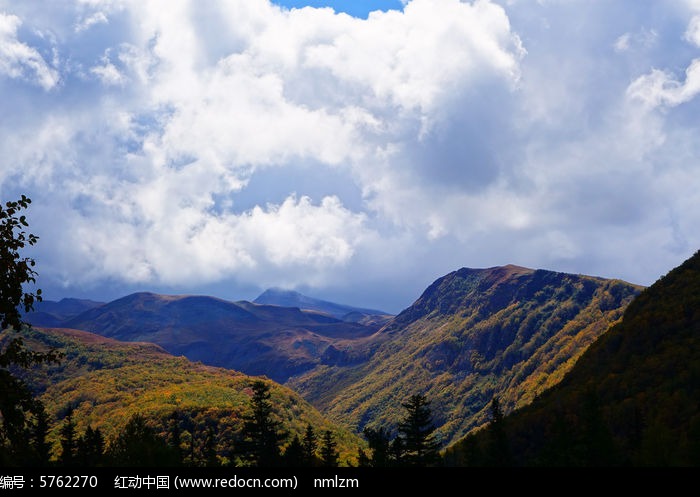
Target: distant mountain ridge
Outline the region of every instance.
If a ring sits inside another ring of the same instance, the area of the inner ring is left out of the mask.
[[[60,327],[84,330],[122,341],[152,342],[159,345],[169,352],[212,365],[238,370],[254,375],[265,375],[279,382],[284,382],[291,376],[312,368],[322,362],[326,349],[339,341],[369,336],[378,330],[378,325],[342,321],[327,314],[297,308],[258,304],[245,301],[233,302],[206,296],[172,296],[141,292],[98,306],[93,306],[77,315],[59,323]],[[35,325],[42,320],[34,321],[30,315],[28,321]]]
[[[43,300],[34,304],[34,311],[27,313],[23,318],[35,326],[48,327],[61,327],[63,323],[85,311],[104,305],[104,303],[85,299],[65,298],[58,301]]]
[[[359,308],[327,301],[306,296],[298,292],[294,291],[277,288],[270,288],[257,297],[253,302],[259,304],[274,305],[286,307],[295,307],[306,310],[312,310],[328,314],[343,321],[358,322],[366,321],[373,318],[375,322],[379,320],[387,321],[393,316],[386,312],[374,309]]]

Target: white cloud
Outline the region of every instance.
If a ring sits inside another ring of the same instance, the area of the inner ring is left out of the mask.
[[[10,14],[0,13],[0,73],[14,79],[26,79],[40,86],[45,90],[49,90],[55,87],[59,81],[59,73],[48,64],[37,50],[24,43],[20,42],[17,37],[18,29],[22,23],[19,17]]]
[[[617,38],[613,46],[616,52],[625,52],[635,48],[641,48],[645,49],[654,45],[658,39],[658,33],[654,30],[642,29],[634,33],[625,33]]]
[[[700,15],[697,15],[692,18],[684,35],[684,38],[691,43],[699,47],[700,47]]]
[[[73,3],[20,2],[0,4],[9,13],[0,18],[0,73],[55,91],[12,91],[0,121],[0,151],[7,159],[0,170],[2,190],[34,192],[35,223],[47,248],[36,258],[49,264],[42,272],[71,285],[103,281],[179,287],[227,280],[252,285],[328,285],[372,279],[376,294],[412,295],[437,276],[458,267],[514,263],[650,281],[649,273],[669,269],[679,253],[700,242],[692,227],[698,217],[688,212],[700,188],[692,167],[698,162],[697,126],[689,110],[700,87],[700,59],[690,62],[684,79],[654,67],[680,67],[663,58],[677,45],[692,51],[675,24],[656,22],[645,9],[627,9],[606,2],[507,2],[505,7],[490,1],[418,0],[406,2],[404,11],[374,12],[366,21],[320,9],[283,10],[264,0],[150,2],[79,0]],[[47,64],[19,25],[21,17],[28,32],[45,32],[58,62]],[[684,36],[693,42],[692,25]]]
[[[155,283],[176,285],[199,284],[220,280],[234,272],[274,283],[283,278],[314,284],[326,283],[328,268],[347,264],[365,235],[364,216],[350,212],[335,197],[326,197],[316,206],[307,198],[288,197],[282,204],[256,208],[240,214],[214,214],[201,207],[212,202],[206,199],[175,195],[173,183],[166,179],[158,192],[151,185],[147,189],[136,187],[131,198],[124,197],[124,192],[98,179],[81,188],[85,195],[99,194],[101,200],[90,211],[71,219],[73,236],[61,249],[70,247],[68,271],[63,275],[54,267],[51,272],[63,279],[76,278],[76,270],[83,271],[79,277],[89,281],[107,277],[132,283]]]
[[[626,33],[617,38],[614,44],[615,51],[621,52],[625,51],[629,49],[630,45],[631,33]]]
[[[111,61],[107,55],[101,61],[101,65],[97,65],[90,68],[90,73],[94,74],[105,86],[122,86],[127,83],[127,79]]]
[[[674,107],[691,100],[700,92],[700,59],[694,59],[685,71],[685,81],[678,81],[670,72],[654,69],[648,74],[641,76],[629,85],[628,92],[629,97],[643,102],[650,107],[656,107],[664,105]]]
[[[94,12],[88,15],[83,19],[82,19],[75,25],[74,29],[77,34],[88,29],[93,26],[100,24],[106,24],[109,22],[107,16],[103,12],[99,11],[98,12]]]

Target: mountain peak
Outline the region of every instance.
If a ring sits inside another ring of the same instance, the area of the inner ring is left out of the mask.
[[[460,276],[464,276],[465,273],[479,275],[486,278],[491,284],[496,284],[519,276],[533,274],[536,270],[512,264],[481,269],[463,268],[456,272]]]
[[[300,309],[314,311],[324,313],[332,316],[338,319],[354,321],[360,319],[364,316],[388,316],[389,314],[380,310],[361,308],[336,303],[307,296],[295,291],[275,287],[266,290],[256,298],[253,302],[257,304],[274,305],[286,307],[296,307]]]
[[[576,281],[585,282],[589,285],[605,280],[596,277],[577,275],[541,269],[532,269],[512,264],[487,268],[469,268],[465,267],[447,274],[434,281],[412,305],[403,311],[391,322],[386,330],[391,331],[399,328],[407,323],[428,315],[448,315],[456,313],[464,306],[479,302],[483,312],[489,312],[520,301],[529,299],[544,286],[556,286]]]

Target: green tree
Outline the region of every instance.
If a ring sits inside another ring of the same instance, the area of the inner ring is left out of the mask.
[[[386,467],[390,466],[390,449],[391,439],[387,430],[382,427],[377,430],[367,427],[363,430],[363,434],[368,443],[371,450],[371,458],[369,458],[369,465],[373,467]]]
[[[316,453],[318,446],[318,438],[311,424],[307,424],[307,425],[302,444],[303,448],[303,464],[308,467],[315,466],[317,461]]]
[[[405,444],[403,440],[400,436],[396,436],[391,442],[389,448],[389,466],[400,466],[404,464]]]
[[[24,291],[24,284],[35,283],[37,274],[34,270],[35,262],[32,258],[20,257],[19,250],[24,249],[27,245],[34,246],[39,238],[32,234],[27,234],[24,230],[28,225],[25,215],[20,215],[21,209],[27,209],[32,200],[23,195],[20,200],[6,203],[4,209],[0,204],[0,269],[2,273],[0,280],[0,327],[4,329],[10,327],[19,330],[23,324],[21,313],[22,308],[26,312],[33,310],[34,303],[41,300],[41,290],[39,289],[34,293]]]
[[[320,450],[321,460],[323,467],[338,467],[339,454],[337,450],[337,444],[334,438],[333,434],[330,430],[326,430],[323,435]]]
[[[169,467],[177,464],[177,455],[167,442],[156,434],[155,430],[148,426],[144,417],[135,413],[108,448],[108,458],[112,465],[119,467]]]
[[[399,425],[398,430],[404,446],[403,463],[409,466],[427,466],[435,463],[438,459],[438,444],[433,434],[435,428],[432,422],[432,416],[428,401],[425,396],[418,394],[410,397],[408,401],[402,405],[407,411],[406,415]]]
[[[77,457],[78,442],[76,432],[76,427],[72,416],[72,412],[69,411],[60,430],[60,437],[61,453],[59,457],[59,462],[64,466],[73,466],[77,464],[76,455]]]
[[[105,445],[104,438],[99,428],[94,429],[89,425],[78,442],[77,449],[77,458],[78,464],[84,467],[94,467],[103,465]]]
[[[306,466],[304,459],[304,450],[302,442],[297,434],[292,438],[292,441],[287,447],[284,454],[284,465],[288,467],[297,467]]]
[[[22,319],[22,311],[27,312],[32,311],[35,302],[41,301],[41,290],[37,288],[36,293],[25,291],[25,285],[36,283],[35,261],[19,254],[23,248],[37,244],[38,237],[25,231],[29,224],[21,211],[28,208],[31,200],[22,194],[21,199],[0,205],[0,331],[11,328],[13,332],[0,353],[0,447],[0,466],[21,465],[31,461],[34,452],[30,446],[32,428],[29,419],[33,413],[35,417],[42,406],[34,400],[30,389],[10,372],[10,366],[26,368],[42,362],[57,362],[60,356],[56,351],[36,352],[27,349],[20,334],[25,324]]]
[[[49,428],[49,419],[44,406],[41,402],[36,402],[38,403],[35,416],[33,443],[33,447],[36,458],[34,462],[36,466],[45,467],[49,465],[50,457],[50,446],[47,441],[47,437]]]
[[[257,380],[252,385],[253,395],[251,399],[251,413],[244,417],[243,434],[244,441],[243,446],[246,450],[244,457],[252,464],[259,467],[273,467],[281,464],[281,454],[280,447],[285,437],[280,428],[282,424],[273,418],[273,414],[269,384],[261,380]]]

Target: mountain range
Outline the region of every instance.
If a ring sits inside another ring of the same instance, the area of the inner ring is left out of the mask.
[[[79,413],[83,424],[101,426],[109,435],[123,425],[130,412],[143,411],[163,431],[175,412],[194,432],[216,424],[222,437],[216,442],[223,448],[239,429],[254,375],[264,375],[284,383],[284,387],[270,380],[277,416],[290,433],[301,434],[306,422],[335,433],[345,461],[353,461],[363,442],[357,435],[367,427],[395,432],[407,397],[419,393],[429,399],[433,422],[447,465],[588,466],[700,466],[700,251],[648,288],[612,279],[509,266],[480,269],[462,268],[435,280],[413,304],[394,317],[371,309],[358,309],[275,289],[263,293],[255,302],[230,302],[206,296],[169,296],[141,292],[107,303],[72,299],[43,303],[25,318],[45,327],[26,331],[25,341],[38,350],[55,347],[67,354],[60,365],[38,366],[20,373],[46,405],[54,422],[51,440],[57,441],[60,422],[70,411]],[[57,323],[70,330],[46,327]]]
[[[169,296],[143,292],[130,295],[105,304],[81,301],[78,305],[72,300],[39,304],[37,312],[27,315],[26,320],[35,326],[47,326],[84,330],[122,341],[145,341],[158,344],[172,354],[185,356],[192,360],[245,372],[252,375],[265,375],[278,382],[285,382],[291,376],[311,369],[325,360],[325,352],[331,345],[344,340],[365,337],[374,333],[388,316],[382,313],[373,318],[364,313],[364,323],[342,320],[322,311],[323,305],[314,304],[315,309],[258,304],[246,301],[232,302],[206,296]],[[346,306],[348,313],[362,313]]]
[[[441,443],[446,446],[488,421],[488,404],[494,396],[500,397],[507,412],[530,403],[540,393],[559,382],[584,350],[620,318],[626,306],[643,288],[620,281],[510,266],[481,269],[462,268],[436,280],[412,305],[394,317],[375,310],[353,308],[278,290],[268,290],[253,302],[230,302],[206,296],[167,296],[141,292],[104,304],[84,303],[82,312],[73,313],[53,307],[53,315],[66,316],[59,326],[87,331],[121,341],[156,343],[172,354],[253,375],[263,375],[289,386],[335,422],[359,433],[365,426],[393,428],[402,413],[402,403],[413,393],[428,395]]]

